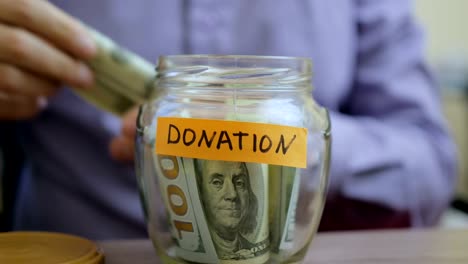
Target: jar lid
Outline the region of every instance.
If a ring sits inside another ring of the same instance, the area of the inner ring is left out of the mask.
[[[44,232],[7,232],[5,233],[0,233],[0,263],[9,263],[13,264],[20,263],[39,263],[62,264],[99,264],[104,263],[104,256],[102,252],[95,243],[83,238],[71,235],[58,233]]]

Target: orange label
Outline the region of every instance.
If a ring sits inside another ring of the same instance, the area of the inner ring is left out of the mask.
[[[259,123],[232,121],[186,118],[158,117],[155,151],[157,154],[213,160],[219,160],[262,163],[295,167],[306,168],[307,129],[305,128]]]

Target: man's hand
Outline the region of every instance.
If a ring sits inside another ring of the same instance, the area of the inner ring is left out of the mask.
[[[138,108],[134,108],[122,117],[122,132],[119,136],[114,138],[111,142],[109,147],[110,153],[113,158],[118,161],[125,162],[133,162],[134,160],[135,145],[136,127],[136,121],[138,113]]]
[[[82,61],[93,57],[97,52],[93,39],[82,24],[46,1],[42,0],[0,0],[0,120],[15,120],[29,118],[38,113],[47,104],[47,98],[54,94],[62,83],[78,87],[87,87],[93,83],[93,74]]]

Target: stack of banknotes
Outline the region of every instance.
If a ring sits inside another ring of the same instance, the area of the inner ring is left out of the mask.
[[[299,169],[291,167],[253,163],[207,160],[158,155],[154,159],[160,190],[167,212],[167,220],[170,227],[172,236],[177,245],[175,251],[177,256],[185,260],[200,263],[264,263],[272,259],[280,260],[292,253],[296,227],[295,221],[300,181]]]
[[[104,110],[115,114],[121,116],[131,109],[157,96],[153,84],[156,72],[152,64],[135,54],[119,46],[109,38],[98,32],[90,29],[92,33],[98,48],[98,53],[96,57],[87,62],[94,73],[95,81],[95,86],[90,89],[72,89],[87,101]]]

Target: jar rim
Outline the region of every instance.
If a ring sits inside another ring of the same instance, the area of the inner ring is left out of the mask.
[[[199,55],[174,55],[160,56],[156,69],[160,86],[171,84],[170,86],[179,85],[186,83],[197,86],[223,86],[233,84],[247,86],[253,85],[274,86],[310,86],[312,71],[312,63],[311,59],[304,57],[270,56],[242,55],[229,55],[201,54]]]
[[[311,59],[307,57],[285,56],[281,56],[259,55],[243,55],[225,54],[227,55],[221,54],[179,54],[175,55],[163,55],[159,56],[159,59],[178,59],[182,58],[193,59],[198,59],[202,58],[211,59],[248,59],[269,60],[280,60],[301,61],[311,63]]]

